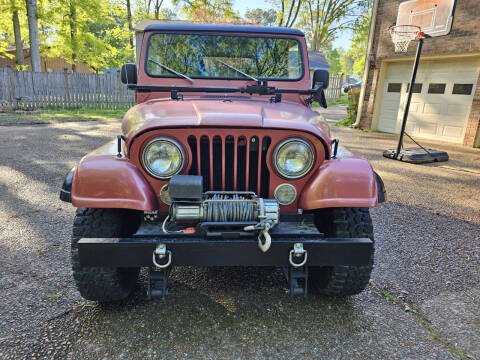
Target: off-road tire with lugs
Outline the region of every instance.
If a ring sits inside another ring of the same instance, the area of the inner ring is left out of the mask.
[[[71,258],[73,274],[78,290],[84,299],[102,302],[109,302],[122,300],[127,298],[130,294],[135,286],[139,272],[139,268],[118,268],[96,267],[80,267],[77,243],[81,238],[104,237],[124,237],[133,234],[136,230],[141,219],[139,212],[130,210],[116,209],[77,208],[75,219],[74,218],[73,233],[71,243]]]
[[[371,256],[367,265],[359,266],[309,267],[309,280],[311,285],[321,293],[328,296],[341,297],[349,296],[357,294],[364,290],[369,282],[374,260],[374,250],[372,246]],[[323,232],[326,237],[335,238],[370,238],[373,242],[373,227],[368,208],[328,208],[320,211],[315,214],[315,221],[319,231]]]

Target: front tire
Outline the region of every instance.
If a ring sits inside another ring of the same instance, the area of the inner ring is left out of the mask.
[[[374,247],[367,265],[357,266],[309,267],[309,279],[311,284],[321,293],[328,296],[343,297],[354,295],[359,293],[365,289],[369,282],[371,273],[373,269],[374,255]],[[315,222],[319,230],[324,233],[326,237],[336,238],[369,238],[374,242],[372,222],[368,208],[330,208],[322,210],[315,214]]]
[[[128,236],[134,233],[138,227],[141,219],[140,213],[132,210],[112,209],[78,208],[75,216],[73,228],[73,233],[71,241],[71,258],[73,274],[77,288],[84,299],[102,302],[109,302],[122,300],[127,298],[131,293],[135,286],[139,272],[139,268],[118,268],[96,267],[80,267],[77,243],[81,238],[106,237],[121,237]]]

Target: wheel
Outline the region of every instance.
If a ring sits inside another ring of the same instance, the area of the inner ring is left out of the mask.
[[[354,295],[359,293],[365,289],[369,282],[371,273],[373,268],[374,254],[373,246],[368,265],[356,266],[309,267],[309,276],[310,284],[321,293],[328,296],[343,297]],[[324,233],[326,237],[351,238],[361,237],[364,238],[370,238],[373,242],[373,227],[368,208],[329,208],[322,210],[315,214],[315,223],[319,230]]]
[[[71,241],[71,257],[73,276],[78,290],[84,299],[102,302],[109,302],[122,300],[128,297],[135,286],[139,272],[139,268],[118,268],[96,267],[80,267],[77,243],[81,238],[104,237],[117,237],[128,236],[134,233],[140,224],[141,216],[140,212],[131,210],[115,209],[78,208],[75,216],[73,228],[73,233]]]

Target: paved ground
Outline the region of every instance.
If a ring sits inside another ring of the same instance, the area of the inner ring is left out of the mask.
[[[438,143],[430,145],[447,150],[452,158],[448,163],[427,165],[410,165],[382,158],[381,151],[394,145],[395,139],[390,135],[333,127],[333,134],[352,150],[366,156],[385,180],[389,201],[372,211],[376,241],[376,265],[371,286],[363,293],[349,299],[336,300],[313,295],[306,299],[289,297],[281,272],[250,269],[216,270],[185,268],[173,270],[170,295],[166,302],[145,300],[145,273],[132,299],[119,305],[104,307],[81,299],[72,282],[69,260],[69,240],[74,209],[58,200],[58,191],[65,173],[88,151],[104,143],[118,133],[119,123],[93,122],[35,126],[0,126],[0,359],[62,358],[73,359],[190,359],[195,358],[218,359],[299,359],[447,359],[465,357],[480,359],[480,208],[480,151]]]

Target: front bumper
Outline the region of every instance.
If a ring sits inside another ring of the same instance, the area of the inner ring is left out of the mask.
[[[259,249],[257,237],[235,237],[234,234],[228,233],[214,237],[207,237],[194,234],[183,234],[175,233],[163,234],[161,228],[158,223],[144,223],[133,237],[125,238],[82,238],[78,243],[79,258],[81,266],[124,267],[148,267],[153,266],[152,259],[153,252],[159,244],[165,244],[167,249],[171,252],[171,265],[176,266],[289,266],[289,255],[295,244],[301,243],[308,254],[306,266],[365,265],[369,263],[371,257],[373,244],[370,238],[327,238],[315,228],[312,215],[303,215],[289,221],[283,221],[271,230],[272,243],[270,249],[265,253]]]

